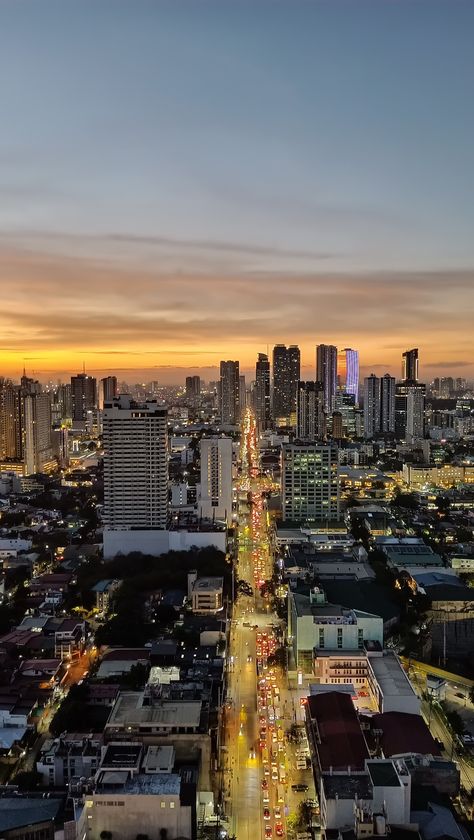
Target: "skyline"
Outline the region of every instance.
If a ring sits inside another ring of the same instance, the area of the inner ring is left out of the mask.
[[[17,377],[24,363],[42,378],[72,374],[83,367],[105,373],[125,370],[191,373],[212,367],[224,358],[238,358],[245,370],[253,369],[257,353],[280,342],[300,344],[305,368],[310,371],[317,342],[359,348],[363,370],[399,374],[402,349],[419,345],[422,373],[474,377],[470,311],[474,303],[474,166],[470,139],[474,132],[474,113],[467,106],[474,69],[470,35],[474,22],[474,7],[468,2],[449,3],[369,0],[286,4],[282,2],[142,2],[139,7],[128,0],[85,0],[81,4],[6,0],[2,7],[0,63],[9,82],[4,91],[4,115],[0,145],[0,265],[3,289],[0,315],[2,374]]]

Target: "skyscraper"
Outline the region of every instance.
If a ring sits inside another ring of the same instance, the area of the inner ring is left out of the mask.
[[[352,394],[355,398],[355,402],[358,402],[359,376],[359,355],[358,351],[350,348],[345,348],[337,352],[337,390],[348,394]]]
[[[240,414],[245,408],[247,404],[247,397],[246,382],[245,375],[241,374],[239,376],[239,420],[240,418]]]
[[[186,382],[185,386],[186,390],[186,399],[192,401],[197,399],[200,396],[201,384],[200,376],[194,375],[186,377]]]
[[[299,381],[297,391],[297,415],[296,436],[298,440],[315,442],[325,437],[326,433],[326,415],[324,411],[324,396],[322,383],[310,381]]]
[[[408,385],[407,389],[406,402],[407,407],[406,412],[406,424],[405,439],[407,443],[411,443],[424,437],[425,425],[424,419],[426,386],[421,382],[416,384]]]
[[[168,513],[167,423],[167,409],[153,401],[138,404],[128,395],[122,395],[104,405],[103,426],[104,456],[104,556],[113,556],[120,548],[120,542],[113,538],[125,531],[136,531],[136,550],[140,550],[138,530],[146,532],[151,554],[153,546],[153,531],[166,530]]]
[[[419,371],[418,348],[412,348],[414,349],[406,350],[402,355],[402,380],[405,382],[417,382],[418,380]]]
[[[21,460],[23,456],[22,423],[22,403],[20,387],[7,380],[0,380],[0,460]]]
[[[72,421],[85,421],[87,418],[87,413],[96,407],[97,399],[97,383],[95,378],[83,373],[71,377]]]
[[[337,348],[332,345],[327,345],[321,344],[316,346],[316,380],[322,382],[324,394],[324,407],[327,414],[331,413],[334,407],[334,403],[336,391],[337,361]]]
[[[283,444],[282,457],[282,498],[284,519],[299,522],[313,521],[322,522],[338,520],[340,515],[340,500],[338,452],[337,446],[311,443]]]
[[[50,393],[34,393],[23,395],[23,447],[24,469],[25,475],[29,475],[49,471],[56,465],[53,458],[52,439],[51,406]]]
[[[375,436],[380,430],[381,387],[380,386],[380,378],[372,374],[364,379],[364,437],[369,439]]]
[[[232,481],[232,439],[228,437],[219,437],[201,438],[200,448],[201,456],[200,479],[200,491],[199,508],[201,516],[210,519],[221,519],[230,524],[232,520],[232,500],[233,496]]]
[[[104,403],[112,401],[117,395],[117,378],[114,376],[109,376],[101,379],[99,382],[99,393],[98,406],[103,411]]]
[[[286,422],[296,411],[296,399],[297,385],[300,378],[300,349],[295,345],[290,345],[287,349],[286,345],[278,344],[273,348],[273,417],[275,424],[280,420]]]
[[[237,425],[239,421],[240,389],[239,362],[229,360],[220,362],[219,403],[219,408],[222,424]]]
[[[268,355],[259,352],[256,364],[256,374],[254,395],[256,415],[260,430],[265,430],[270,426],[271,420],[270,374],[270,365]]]
[[[395,429],[395,394],[396,382],[394,377],[387,373],[381,378],[380,385],[380,431],[383,433],[394,433]]]

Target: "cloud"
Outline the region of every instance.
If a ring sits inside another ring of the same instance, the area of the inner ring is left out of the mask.
[[[438,361],[426,363],[425,367],[429,368],[446,369],[454,369],[472,366],[473,362],[466,360],[458,360],[454,361],[450,360],[441,360],[443,361]]]

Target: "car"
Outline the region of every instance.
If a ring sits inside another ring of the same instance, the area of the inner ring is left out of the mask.
[[[276,821],[280,821],[281,819],[281,810],[280,806],[276,806],[274,809],[274,817]]]
[[[455,696],[459,698],[464,700],[465,699],[465,695],[463,693],[459,692],[455,692]]]
[[[265,828],[265,838],[271,838],[272,836],[272,828],[270,825],[266,825]]]
[[[272,768],[272,772],[271,776],[273,781],[278,781],[279,777],[278,772],[276,768]]]
[[[307,792],[309,788],[307,784],[299,783],[295,784],[294,783],[291,787],[292,790],[296,792]]]
[[[261,783],[261,786],[263,790],[267,790],[268,788],[268,782],[265,778]]]
[[[269,808],[265,807],[263,810],[263,819],[267,821],[268,819],[269,821],[271,817]]]
[[[263,793],[262,798],[264,805],[268,805],[269,801],[269,794],[268,790],[264,790]]]
[[[275,833],[277,837],[282,837],[284,836],[283,827],[282,823],[280,822],[275,824]]]

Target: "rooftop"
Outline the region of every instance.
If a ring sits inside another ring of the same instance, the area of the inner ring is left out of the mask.
[[[181,787],[181,779],[178,774],[168,773],[152,773],[150,774],[140,774],[128,779],[123,790],[123,794],[158,795],[179,796]]]
[[[377,787],[400,787],[401,783],[398,774],[392,761],[374,760],[367,762],[367,769],[371,778],[373,785]]]
[[[388,757],[412,752],[427,755],[440,755],[440,751],[423,718],[419,715],[393,711],[375,715],[371,719],[371,728],[383,731],[380,740],[384,756]]]
[[[25,826],[32,826],[36,823],[49,821],[55,819],[58,813],[62,803],[62,799],[52,799],[32,798],[20,796],[13,797],[1,797],[0,802],[0,831],[1,833],[21,828]]]
[[[223,587],[223,577],[202,577],[195,580],[193,587],[193,591],[214,590],[221,590]]]
[[[374,657],[370,659],[370,663],[383,695],[386,697],[391,696],[411,696],[416,694],[398,659],[394,653],[386,651],[381,657]]]
[[[327,799],[335,799],[336,795],[340,799],[348,799],[352,800],[356,799],[370,800],[372,797],[372,786],[370,778],[368,774],[356,775],[329,775],[325,773],[322,776],[322,782],[324,789],[325,795]]]
[[[129,692],[120,694],[112,710],[106,727],[123,726],[155,726],[165,728],[178,727],[186,727],[197,728],[200,722],[202,702],[157,702],[153,705],[143,705],[143,692]]]
[[[365,761],[370,756],[352,700],[347,694],[336,691],[320,694],[309,697],[307,709],[310,716],[322,772],[333,769],[350,767],[354,769],[363,769]]]

